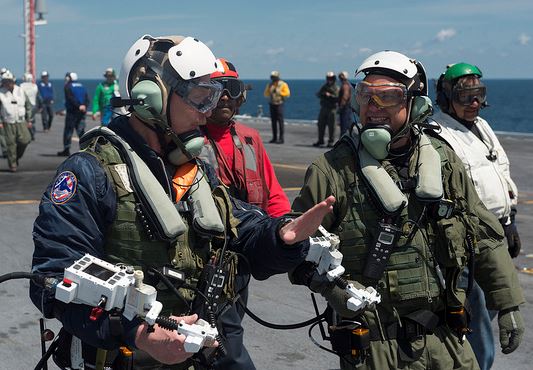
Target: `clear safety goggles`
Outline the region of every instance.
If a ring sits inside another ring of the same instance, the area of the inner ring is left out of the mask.
[[[407,90],[404,84],[396,83],[390,83],[372,84],[365,81],[360,81],[356,86],[355,96],[357,103],[361,106],[367,106],[372,100],[379,108],[385,108],[397,106],[405,103],[407,99]]]
[[[204,82],[201,82],[197,80],[190,80],[188,81],[180,81],[174,89],[174,92],[178,95],[188,104],[201,113],[205,113],[215,108],[221,96],[223,89],[222,84],[216,81],[212,80]]]
[[[481,104],[486,103],[486,87],[483,84],[479,85],[462,87],[458,87],[454,88],[452,96],[453,101],[463,106],[468,106],[472,104],[476,100]]]
[[[244,83],[240,80],[231,78],[225,78],[223,79],[216,79],[215,81],[221,83],[223,89],[222,94],[226,93],[232,99],[237,99],[244,95],[245,95],[246,91]]]

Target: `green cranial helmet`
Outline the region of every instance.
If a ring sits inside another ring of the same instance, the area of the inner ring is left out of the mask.
[[[436,86],[436,90],[437,94],[436,99],[437,104],[443,112],[448,113],[450,112],[452,102],[455,89],[458,85],[457,84],[462,77],[470,76],[474,76],[480,79],[483,75],[481,71],[477,66],[467,63],[462,62],[459,63],[448,65],[446,70],[440,76]],[[481,101],[484,105],[485,100]]]
[[[458,63],[454,64],[447,69],[444,74],[444,80],[451,81],[455,80],[461,77],[469,75],[475,75],[481,78],[482,74],[481,70],[476,66],[471,64],[465,63]]]

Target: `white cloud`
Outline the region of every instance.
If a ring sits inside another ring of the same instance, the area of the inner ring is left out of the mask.
[[[520,44],[525,46],[526,44],[527,46],[531,38],[530,36],[524,33],[522,33],[518,38]]]
[[[282,47],[278,48],[271,48],[266,50],[265,53],[270,56],[276,56],[283,53],[286,50]]]
[[[214,41],[212,40],[207,40],[209,41],[205,42],[205,45],[211,48],[214,44]]]
[[[442,42],[453,37],[457,34],[456,30],[452,28],[447,28],[449,29],[443,29],[439,31],[435,37],[435,39],[439,41],[440,42]]]
[[[361,54],[370,54],[372,51],[372,49],[368,48],[361,48],[357,51]]]

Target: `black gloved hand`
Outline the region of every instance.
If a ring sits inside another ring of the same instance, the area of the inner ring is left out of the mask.
[[[516,225],[514,222],[508,225],[504,225],[504,232],[507,239],[508,249],[510,255],[513,259],[519,255],[521,248],[521,243],[519,235],[517,229]]]
[[[521,243],[517,228],[515,222],[515,215],[517,212],[516,208],[512,208],[510,216],[510,224],[507,225],[503,225],[505,236],[507,240],[509,254],[513,259],[519,255],[521,248]]]
[[[316,270],[316,266],[312,262],[305,261],[296,268],[289,274],[289,278],[292,284],[299,285],[304,285],[311,289],[313,292],[321,294],[328,302],[333,309],[340,315],[348,318],[356,316],[357,313],[352,311],[347,308],[347,302],[350,297],[348,293],[343,289],[339,288],[335,283],[328,280],[325,274],[320,275]]]

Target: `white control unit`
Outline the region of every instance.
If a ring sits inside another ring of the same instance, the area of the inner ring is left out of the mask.
[[[129,320],[139,316],[150,325],[154,325],[162,309],[162,304],[156,300],[158,291],[152,286],[143,283],[143,271],[135,270],[131,266],[115,265],[87,254],[65,270],[63,279],[56,287],[55,298],[65,303],[83,304],[99,308],[99,313],[116,309],[123,310],[121,314]],[[182,321],[178,325],[177,331],[187,337],[184,346],[185,352],[197,353],[204,345],[212,345],[215,341],[218,334],[217,329],[212,327],[205,321],[201,319],[190,325]]]
[[[197,353],[200,349],[206,345],[212,346],[214,343],[218,334],[217,329],[210,326],[205,320],[199,319],[196,323],[191,325],[187,324],[182,320],[178,325],[178,333],[186,336],[184,347],[185,351],[191,353]]]
[[[62,302],[69,303],[85,304],[92,306],[98,306],[107,311],[117,308],[120,309],[124,307],[124,302],[130,286],[134,285],[135,280],[133,268],[124,266],[117,266],[87,254],[78,260],[71,266],[65,269],[64,278],[56,287],[55,298]],[[104,297],[105,305],[102,305]]]

